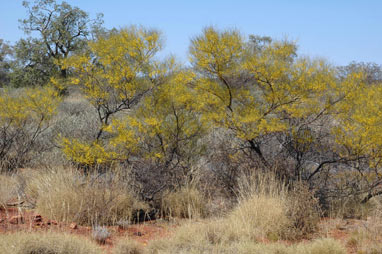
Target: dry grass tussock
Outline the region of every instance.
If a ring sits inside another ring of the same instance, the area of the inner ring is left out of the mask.
[[[6,175],[4,174],[0,174],[0,209],[4,208],[7,202],[12,198],[17,197],[19,185],[17,179],[13,176]]]
[[[113,247],[112,254],[143,254],[144,252],[143,246],[137,242],[133,240],[126,238],[127,239],[123,239],[119,240],[117,244]]]
[[[164,217],[191,218],[189,219],[202,218],[208,216],[208,210],[207,205],[208,201],[198,188],[194,185],[186,185],[174,191],[168,191],[163,194],[162,199],[161,206],[162,214]]]
[[[250,240],[255,240],[259,238],[265,238],[280,239],[292,226],[292,222],[288,217],[288,192],[286,185],[276,180],[275,176],[271,174],[256,174],[249,176],[242,176],[239,181],[239,202],[236,208],[226,217],[224,222],[229,230],[233,231],[241,237]]]
[[[225,218],[227,225],[232,225],[229,230],[234,230],[241,236],[251,240],[255,240],[261,238],[267,238],[271,240],[286,239],[296,239],[305,237],[317,229],[317,225],[320,219],[320,211],[317,199],[314,198],[312,193],[301,183],[296,183],[293,187],[289,187],[284,183],[277,180],[276,176],[272,174],[264,174],[260,173],[241,177],[239,187],[239,202],[236,208]]]
[[[178,237],[177,242],[173,240],[158,240],[151,242],[147,248],[146,253],[151,254],[168,254],[172,253],[183,254],[209,254],[213,253],[220,254],[347,254],[346,249],[342,244],[335,240],[329,238],[317,239],[309,243],[301,243],[288,246],[278,243],[272,243],[266,244],[246,241],[233,243],[229,245],[221,244],[209,244],[204,241],[200,242],[192,241],[192,244],[183,237],[184,242],[180,242]],[[191,237],[190,233],[189,237]]]
[[[24,176],[27,180],[27,185],[26,189],[27,195],[35,202],[37,211],[45,217],[65,222],[74,222],[84,225],[109,225],[114,224],[118,221],[131,219],[135,211],[146,208],[145,204],[138,201],[130,188],[128,177],[122,172],[115,171],[102,174],[95,174],[84,175],[75,170],[58,168],[53,170],[37,171],[30,172]]]
[[[367,220],[361,221],[361,225],[357,226],[351,237],[347,241],[347,246],[352,248],[356,250],[358,254],[375,254],[382,253],[382,203],[380,198],[375,198],[371,200],[373,204],[373,208],[369,215],[370,215]]]
[[[18,232],[20,233],[4,234],[0,234],[0,253],[5,254],[70,254],[74,253],[79,254],[101,254],[102,252],[98,246],[85,238],[67,234],[49,232],[45,233],[30,233]]]
[[[268,247],[261,245],[250,245],[265,239],[275,241],[281,239],[295,239],[304,236],[314,228],[319,218],[314,206],[316,201],[305,187],[287,188],[285,184],[278,181],[273,174],[257,174],[251,176],[243,177],[240,182],[239,194],[239,201],[236,207],[232,211],[222,218],[211,219],[207,221],[194,222],[182,225],[169,240],[160,240],[152,243],[148,249],[153,253],[172,253],[190,253],[293,253],[299,249],[304,249],[304,246],[290,248],[280,245],[272,245]],[[329,248],[329,253],[341,253],[342,248],[331,240],[326,240],[322,242],[317,242],[306,248],[317,249],[323,245]],[[275,252],[271,248],[281,249],[285,252]],[[311,252],[315,253],[327,253],[325,252]],[[299,253],[311,253],[302,251]],[[301,192],[301,188],[306,192]],[[297,198],[297,193],[301,194]],[[314,207],[307,208],[310,205]],[[219,249],[221,246],[223,252]],[[266,249],[261,252],[260,249]]]

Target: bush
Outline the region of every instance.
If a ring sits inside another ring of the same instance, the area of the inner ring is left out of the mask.
[[[161,207],[162,213],[165,217],[192,218],[197,218],[204,217],[208,214],[207,207],[207,200],[199,190],[194,186],[184,186],[179,189],[175,191],[171,192],[165,192],[163,195]]]
[[[22,233],[0,234],[0,253],[5,254],[74,254],[72,253],[81,254],[100,254],[102,253],[99,247],[85,238],[67,234],[47,232],[49,233]]]
[[[56,113],[56,109],[60,101],[55,90],[51,88],[33,88],[21,90],[7,91],[0,93],[0,170],[10,171],[20,167],[25,167],[32,159],[34,154],[38,154],[44,150],[49,149],[45,145],[41,138],[47,131],[52,124],[52,120]]]
[[[32,167],[37,168],[45,167],[70,166],[72,162],[68,160],[65,154],[63,154],[62,149],[56,144],[61,142],[62,137],[73,139],[78,139],[86,141],[92,140],[96,134],[98,129],[98,120],[95,116],[95,108],[87,101],[85,97],[79,94],[75,91],[70,91],[69,95],[64,97],[57,109],[57,114],[54,118],[54,125],[44,133],[42,138],[46,145],[53,148],[39,153],[34,157]]]
[[[101,244],[105,244],[107,239],[109,238],[111,234],[110,233],[106,227],[97,226],[92,229],[92,238],[96,241]]]
[[[28,177],[27,190],[28,196],[35,200],[37,211],[46,217],[65,222],[74,222],[84,225],[105,225],[114,224],[118,221],[131,219],[135,211],[141,209],[146,209],[145,205],[137,200],[131,190],[127,179],[122,173],[114,172],[110,172],[103,174],[99,174],[93,173],[85,176],[77,171],[70,169],[57,169],[49,171],[36,171]]]
[[[122,239],[124,240],[120,240],[113,249],[112,253],[115,254],[140,254],[144,253],[141,245],[135,241],[130,239]]]

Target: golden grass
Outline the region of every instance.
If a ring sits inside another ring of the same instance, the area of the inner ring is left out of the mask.
[[[5,207],[7,202],[12,198],[13,198],[17,197],[18,183],[15,177],[6,175],[4,174],[0,174],[0,209]]]
[[[188,242],[177,242],[173,240],[158,240],[150,243],[145,253],[152,254],[168,254],[172,253],[187,254],[230,254],[346,254],[346,249],[342,244],[335,240],[328,238],[323,239],[317,239],[311,242],[294,244],[289,246],[279,243],[270,243],[266,244],[262,243],[258,243],[251,241],[242,241],[233,243],[228,245],[222,244],[207,244],[203,242],[192,241],[192,243]]]
[[[134,212],[138,209],[145,208],[145,205],[137,200],[130,189],[128,183],[115,172],[110,172],[103,175],[92,174],[85,176],[77,171],[70,169],[56,169],[47,171],[39,171],[29,175],[27,190],[28,195],[34,199],[36,203],[36,210],[45,217],[65,222],[75,222],[79,224],[94,225],[107,225],[114,224],[118,221],[131,219]]]
[[[137,242],[133,240],[126,238],[118,241],[114,248],[113,246],[112,254],[142,254],[144,253],[143,246]]]
[[[161,208],[163,216],[167,217],[188,218],[192,219],[205,217],[208,214],[207,203],[208,202],[202,193],[193,185],[186,185],[177,190],[170,192],[166,192],[163,194]]]
[[[45,233],[30,233],[18,232],[20,233],[4,234],[0,234],[0,253],[5,254],[75,254],[100,254],[102,253],[99,247],[94,243],[85,238],[67,234],[49,232]]]
[[[312,211],[308,209],[308,215],[303,214],[302,210],[309,204],[313,204],[311,195],[304,194],[306,197],[297,197],[291,194],[286,185],[278,181],[273,174],[257,174],[241,179],[239,191],[239,202],[233,210],[223,217],[198,222],[192,221],[179,227],[171,238],[158,240],[151,243],[147,249],[148,253],[243,253],[288,253],[345,253],[344,249],[339,243],[329,239],[315,241],[307,245],[294,245],[289,247],[279,244],[262,244],[258,243],[265,239],[276,241],[280,239],[294,239],[300,229],[296,221],[303,221],[312,219],[311,215]],[[297,208],[298,212],[290,212]],[[308,202],[303,200],[307,198]]]
[[[382,253],[382,204],[379,198],[373,198],[373,209],[369,213],[370,216],[366,219],[368,220],[360,221],[362,223],[356,227],[352,235],[347,242],[347,246],[351,247],[354,249],[356,249],[358,254],[375,254]]]

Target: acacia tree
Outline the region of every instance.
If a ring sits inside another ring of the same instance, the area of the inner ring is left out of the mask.
[[[161,81],[160,77],[161,71],[157,66],[153,58],[161,47],[160,35],[157,31],[141,28],[132,27],[111,32],[107,35],[89,43],[89,51],[68,58],[65,62],[64,68],[71,68],[76,75],[71,79],[71,84],[79,86],[85,96],[95,108],[99,119],[99,125],[94,137],[94,141],[90,144],[84,144],[77,140],[64,139],[64,152],[71,158],[80,163],[88,165],[107,162],[118,158],[123,161],[129,153],[126,150],[124,155],[113,152],[108,144],[107,131],[112,129],[112,118],[122,112],[127,112],[140,101],[143,96],[148,93]],[[137,143],[132,134],[128,134],[129,138],[128,146],[133,150]]]
[[[70,80],[71,84],[79,87],[97,112],[99,123],[94,130],[94,137],[91,142],[63,137],[63,151],[72,160],[83,165],[92,166],[124,161],[139,170],[142,182],[150,182],[145,176],[155,180],[168,175],[170,185],[180,184],[181,175],[188,175],[200,156],[206,155],[200,140],[207,133],[222,132],[228,138],[223,145],[227,148],[223,159],[211,167],[222,165],[226,162],[271,170],[280,162],[284,170],[280,175],[290,180],[305,180],[314,184],[323,176],[334,180],[333,175],[352,167],[362,158],[363,162],[371,162],[380,157],[376,152],[379,147],[378,140],[370,137],[379,131],[365,125],[365,116],[372,126],[376,125],[374,117],[379,108],[376,103],[363,118],[357,108],[369,102],[365,99],[360,100],[357,96],[363,94],[377,98],[379,91],[374,84],[365,90],[365,79],[362,73],[353,72],[339,78],[337,70],[322,60],[297,57],[295,44],[287,41],[273,41],[268,38],[253,38],[247,43],[237,31],[221,31],[211,28],[204,29],[204,33],[194,39],[190,47],[192,70],[183,69],[170,60],[164,62],[155,60],[155,55],[161,47],[160,34],[154,30],[132,27],[112,31],[90,43],[88,51],[70,57],[63,61],[63,67],[71,69],[75,75]],[[345,137],[356,137],[362,135],[370,135],[367,142],[360,138],[358,143],[363,145],[359,149]],[[379,181],[377,177],[367,188],[373,188]],[[157,185],[152,193],[160,189],[164,185]],[[238,174],[228,174],[230,181]],[[241,157],[246,157],[245,163],[241,162]]]
[[[363,81],[352,85],[351,90],[339,105],[338,114],[335,115],[338,122],[334,131],[336,142],[341,145],[341,156],[347,158],[353,158],[354,163],[349,168],[347,176],[349,182],[354,182],[357,188],[350,191],[353,195],[364,195],[363,202],[367,202],[372,197],[382,194],[381,160],[382,158],[382,134],[381,130],[382,122],[382,106],[381,101],[382,91],[381,84],[377,82],[369,82],[369,72],[360,73],[352,73],[351,77],[357,76]]]
[[[70,68],[75,75],[71,79],[71,84],[80,88],[84,95],[96,110],[99,122],[98,130],[95,130],[93,140],[89,142],[63,137],[63,152],[72,160],[86,167],[96,167],[120,163],[128,164],[136,180],[143,185],[140,193],[143,199],[153,200],[155,195],[165,189],[183,185],[188,180],[193,177],[192,168],[204,148],[198,143],[205,130],[197,112],[193,111],[195,94],[190,85],[194,80],[195,76],[193,72],[185,70],[174,61],[173,57],[163,61],[154,60],[155,55],[161,47],[161,40],[160,35],[157,31],[143,28],[132,27],[113,31],[89,44],[90,50],[84,54],[77,55],[70,57],[65,61],[66,67]]]
[[[322,110],[328,109],[331,103],[330,99],[320,101],[320,95],[332,87],[336,87],[336,80],[328,65],[321,61],[314,61],[304,58],[296,58],[296,45],[286,41],[261,40],[265,43],[255,45],[246,43],[240,34],[236,31],[225,31],[221,32],[213,28],[206,28],[202,34],[193,40],[190,48],[191,60],[196,70],[201,74],[195,88],[198,92],[199,103],[198,108],[202,113],[205,120],[212,121],[215,126],[231,130],[243,143],[243,149],[248,149],[256,154],[264,166],[270,168],[270,164],[265,157],[261,148],[261,138],[270,134],[284,132],[290,128],[287,119],[306,118],[306,116],[322,114]]]
[[[35,153],[42,152],[46,147],[39,144],[41,136],[48,130],[51,125],[52,119],[56,113],[56,109],[60,101],[56,91],[51,88],[29,88],[21,91],[2,91],[0,94],[0,170],[4,170],[9,171],[19,167],[25,166],[31,159],[31,155]]]

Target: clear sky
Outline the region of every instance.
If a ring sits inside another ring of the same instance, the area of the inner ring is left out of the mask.
[[[110,28],[114,27],[118,28],[134,24],[156,28],[162,31],[166,40],[165,54],[172,53],[185,62],[187,58],[187,54],[190,38],[199,34],[204,27],[212,25],[220,29],[229,28],[237,28],[245,35],[253,34],[270,36],[281,39],[286,37],[297,41],[300,54],[315,57],[322,57],[337,65],[345,65],[352,61],[375,62],[382,65],[382,0],[276,0],[262,1],[238,0],[234,1],[222,0],[124,0],[67,0],[71,5],[80,7],[94,17],[96,13],[104,13],[105,27]],[[26,18],[26,10],[21,6],[22,0],[0,0],[0,38],[12,43],[25,35],[18,28],[18,19]]]

